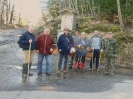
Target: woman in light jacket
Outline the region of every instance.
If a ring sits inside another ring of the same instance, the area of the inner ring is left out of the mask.
[[[88,47],[90,42],[89,41],[87,37],[86,39],[86,34],[87,33],[83,32],[81,33],[81,37],[77,40],[76,45],[77,49],[77,53],[74,66],[75,70],[78,68],[79,62],[81,58],[81,63],[79,68],[82,70],[84,69],[85,62],[85,58],[87,53],[87,47]]]

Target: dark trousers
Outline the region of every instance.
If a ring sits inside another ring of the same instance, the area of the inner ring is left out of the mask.
[[[80,62],[80,59],[83,64],[85,61],[85,56],[81,56],[77,55],[76,56],[75,62],[78,62],[76,61]]]
[[[100,50],[98,49],[94,49],[93,56],[93,65],[95,61],[96,58],[96,69],[98,69],[99,62]],[[90,68],[92,68],[92,57],[90,63]]]
[[[73,64],[73,61],[76,55],[73,55],[72,54],[71,59],[69,62],[72,64]]]
[[[68,59],[68,54],[62,53],[60,53],[59,56],[58,69],[59,70],[61,70],[63,58],[64,58],[64,67],[67,67]]]

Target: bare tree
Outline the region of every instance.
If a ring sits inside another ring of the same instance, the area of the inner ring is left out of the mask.
[[[4,0],[0,0],[0,25],[1,27],[4,23]]]
[[[13,18],[14,12],[14,4],[13,2],[12,8],[10,20],[10,24],[14,23],[13,22]]]
[[[118,13],[120,25],[121,32],[123,32],[124,26],[122,18],[121,9],[120,5],[120,1],[118,0],[116,0],[117,3]]]

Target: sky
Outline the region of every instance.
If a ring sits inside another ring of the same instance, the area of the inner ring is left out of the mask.
[[[42,15],[42,10],[41,12],[42,3],[41,5],[40,0],[11,0],[13,4],[14,1],[15,7],[15,12],[17,16],[20,11],[21,13],[21,17],[25,17],[26,18],[31,22],[35,24]],[[45,6],[44,3],[43,6]]]

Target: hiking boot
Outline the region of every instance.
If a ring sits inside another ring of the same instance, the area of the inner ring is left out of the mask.
[[[105,71],[104,75],[108,75],[110,73],[106,72]]]
[[[77,62],[75,62],[74,67],[75,70],[79,68],[78,67],[79,63]]]
[[[84,69],[84,65],[83,61],[80,65],[80,69],[83,70]]]
[[[43,72],[38,72],[38,75],[41,75],[42,73]]]
[[[52,74],[47,72],[45,74],[49,76]]]
[[[22,74],[22,77],[27,77],[27,74]]]
[[[100,70],[98,69],[95,70],[98,72],[100,72]]]
[[[31,73],[29,73],[29,76],[33,76],[33,74]]]
[[[60,74],[62,72],[59,70],[57,70],[57,74]]]
[[[69,66],[68,69],[72,69],[72,66]]]
[[[113,75],[113,73],[111,73],[110,76],[111,78]]]
[[[65,66],[63,72],[65,75],[67,73],[66,68]]]

